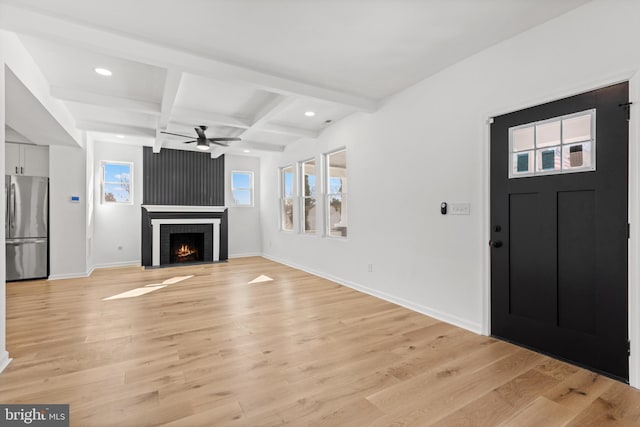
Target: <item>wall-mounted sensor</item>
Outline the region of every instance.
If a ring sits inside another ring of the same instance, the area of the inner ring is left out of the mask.
[[[442,202],[440,208],[442,216],[447,214],[447,204],[446,202]]]

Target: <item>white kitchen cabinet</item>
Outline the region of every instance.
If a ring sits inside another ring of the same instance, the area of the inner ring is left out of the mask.
[[[8,143],[5,144],[5,173],[9,175],[40,176],[49,177],[49,158],[48,147],[35,145]]]

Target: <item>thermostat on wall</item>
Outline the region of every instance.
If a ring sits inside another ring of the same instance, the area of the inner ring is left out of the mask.
[[[80,197],[78,196],[71,196],[70,202],[71,201],[73,203],[79,203],[80,201]]]

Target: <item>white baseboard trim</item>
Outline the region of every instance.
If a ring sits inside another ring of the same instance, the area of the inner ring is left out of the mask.
[[[99,264],[93,266],[83,273],[74,273],[54,275],[49,275],[48,280],[52,281],[57,280],[79,278],[85,278],[91,276],[95,269],[111,268],[122,267],[137,266],[141,266],[141,260],[132,260],[134,261],[119,262]]]
[[[9,365],[12,360],[9,356],[9,354],[7,351],[3,351],[0,357],[0,373]]]
[[[138,266],[142,266],[141,261],[142,260],[133,260],[131,261],[120,262],[106,263],[98,264],[94,265],[91,269],[91,273],[92,272],[96,269],[115,268],[123,267]]]
[[[89,277],[91,273],[93,270],[90,271],[82,273],[71,273],[67,274],[51,275],[48,278],[49,281],[78,278],[84,278]]]
[[[243,253],[233,254],[229,254],[228,258],[236,258],[255,257],[259,257],[263,256],[262,252],[251,252],[247,253]]]
[[[271,260],[306,272],[326,279],[381,299],[401,306],[408,309],[434,318],[439,320],[470,331],[480,335],[482,334],[482,325],[441,311],[433,308],[417,304],[400,297],[383,292],[322,272],[311,269],[286,260],[269,255],[263,253],[263,257]]]

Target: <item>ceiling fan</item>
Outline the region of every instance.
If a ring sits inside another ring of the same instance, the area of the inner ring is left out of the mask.
[[[187,144],[195,142],[197,143],[197,148],[204,151],[209,149],[211,143],[225,147],[229,147],[229,142],[236,141],[241,141],[241,139],[236,137],[222,137],[206,138],[205,131],[209,127],[202,125],[195,128],[197,139],[183,142]],[[160,133],[188,138],[194,138],[191,136],[183,135],[169,132],[161,131]]]

